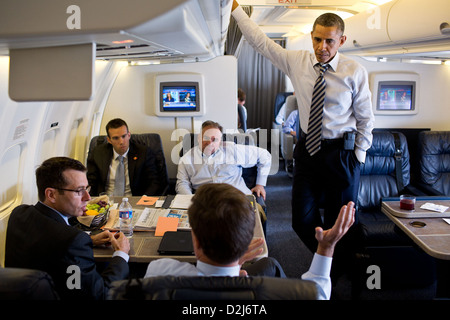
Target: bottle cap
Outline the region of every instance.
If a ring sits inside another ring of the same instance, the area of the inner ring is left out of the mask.
[[[125,197],[121,200],[124,201],[128,201],[128,199],[129,198]]]

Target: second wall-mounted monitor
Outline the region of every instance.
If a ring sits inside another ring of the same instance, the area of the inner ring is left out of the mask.
[[[165,74],[161,75],[157,75],[155,83],[156,91],[156,114],[159,116],[172,117],[195,116],[201,116],[205,114],[203,78],[201,74]]]
[[[373,73],[370,78],[372,95],[372,99],[374,114],[387,115],[401,115],[418,114],[418,107],[419,75],[414,73]]]

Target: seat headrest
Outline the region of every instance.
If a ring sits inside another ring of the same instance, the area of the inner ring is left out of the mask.
[[[45,271],[17,268],[0,268],[0,300],[58,300],[59,296],[55,289],[52,278]]]
[[[297,110],[298,108],[297,100],[296,96],[292,95],[286,98],[285,115],[285,119],[287,119],[292,111]]]
[[[151,300],[194,300],[198,299],[219,300],[315,300],[317,296],[317,289],[313,282],[296,279],[277,278],[265,277],[197,277],[175,276],[162,276],[142,279],[125,280],[113,282],[107,299],[116,300],[140,299]]]
[[[419,148],[420,158],[419,163],[420,181],[446,195],[450,195],[450,131],[423,131],[419,133]]]

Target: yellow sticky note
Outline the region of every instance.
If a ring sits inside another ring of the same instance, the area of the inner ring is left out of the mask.
[[[173,217],[159,217],[157,223],[155,231],[155,236],[163,236],[166,231],[177,231],[178,224],[179,218]]]

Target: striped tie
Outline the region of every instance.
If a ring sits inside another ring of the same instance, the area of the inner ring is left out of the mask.
[[[330,65],[326,64],[324,65],[320,65],[320,72],[319,76],[316,81],[314,88],[311,107],[310,112],[308,128],[308,133],[306,139],[306,148],[311,156],[319,151],[321,146],[322,128],[323,109],[325,97],[325,93],[326,83],[324,78],[324,74],[327,70]]]

